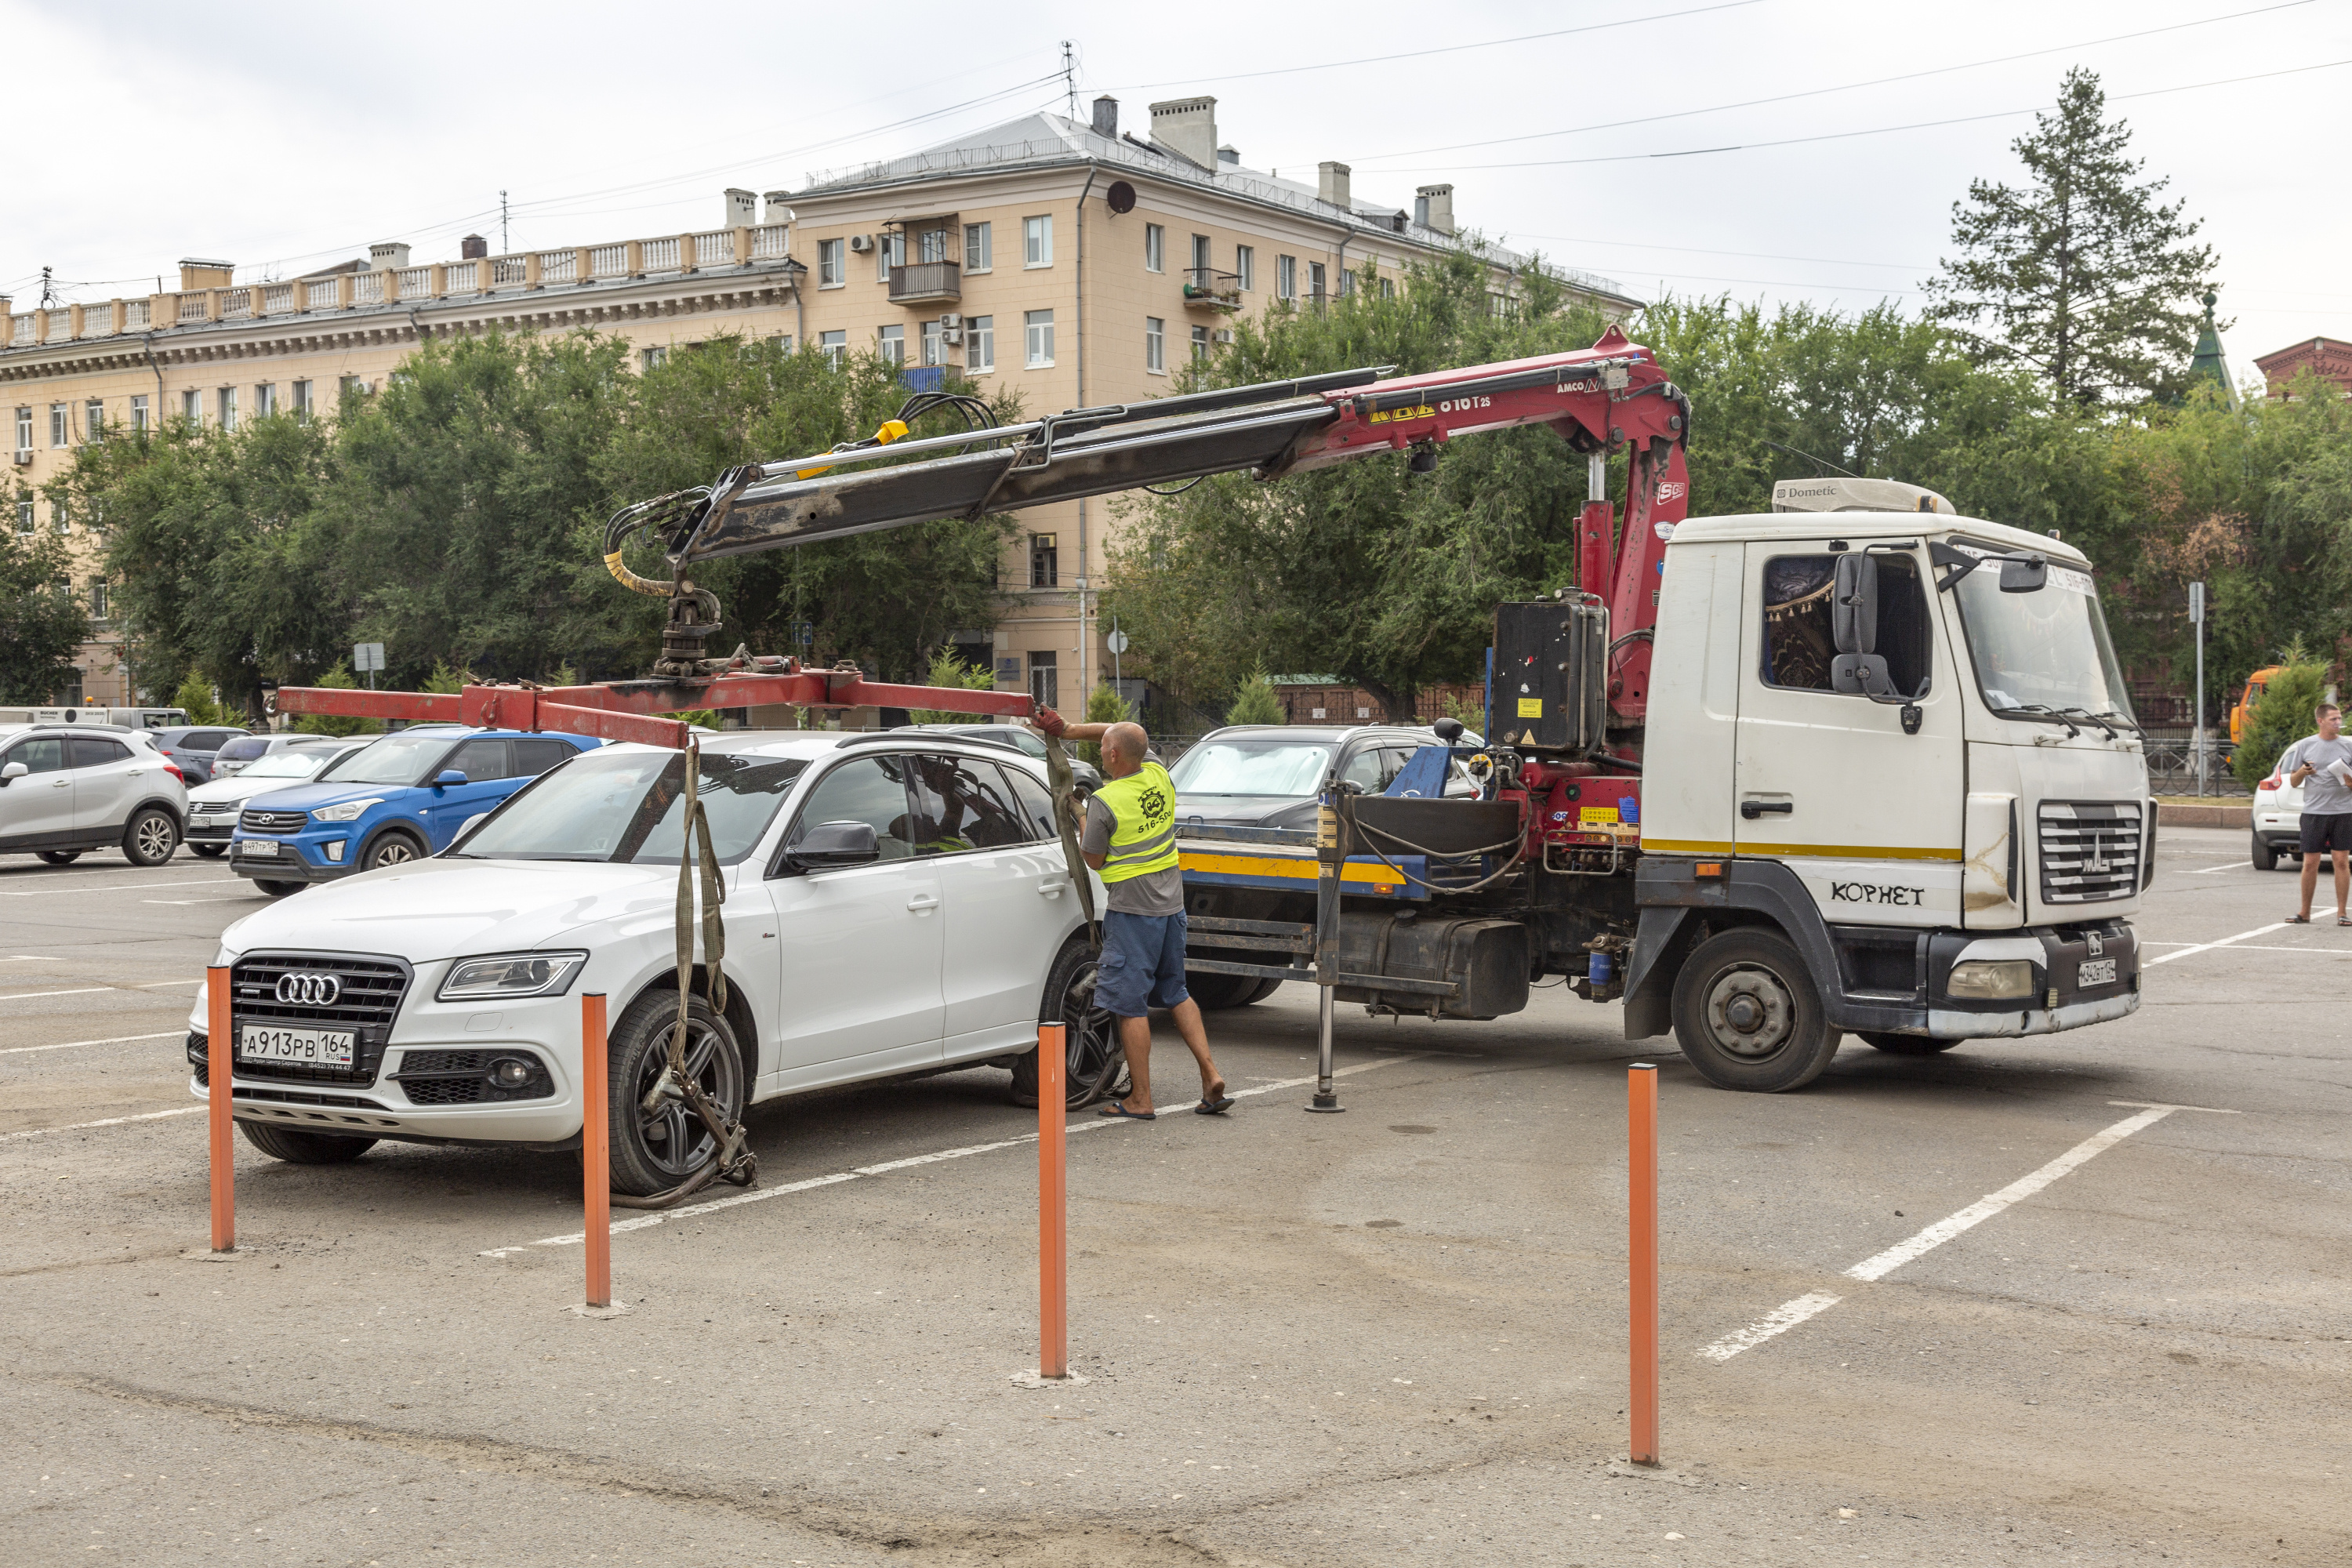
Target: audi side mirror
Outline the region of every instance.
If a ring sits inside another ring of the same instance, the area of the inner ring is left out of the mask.
[[[439,773],[434,782],[434,788],[462,786],[469,782],[467,776],[461,771],[451,769],[445,769]]]
[[[2002,593],[2030,593],[2041,591],[2046,584],[2048,563],[2046,555],[2037,552],[2003,557],[1999,586]]]
[[[880,855],[877,834],[871,824],[860,821],[835,821],[814,825],[805,829],[799,839],[787,852],[786,860],[789,868],[803,871],[860,865],[879,860]]]
[[[29,774],[29,766],[21,763],[11,763],[0,768],[0,787],[5,787],[8,783]]]
[[[1877,624],[1877,561],[1865,552],[1852,552],[1839,555],[1835,561],[1832,611],[1834,652],[1843,656],[1874,656]]]

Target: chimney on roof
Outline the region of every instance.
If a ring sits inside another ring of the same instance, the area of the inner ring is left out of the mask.
[[[486,237],[476,234],[464,237],[460,243],[460,260],[467,260],[486,258],[488,253]]]
[[[1150,142],[1204,170],[1214,172],[1217,163],[1214,96],[1203,96],[1154,103],[1148,106],[1151,121]]]
[[[230,286],[233,281],[233,265],[226,261],[184,258],[179,263],[182,290],[186,291]]]
[[[729,188],[724,193],[726,214],[722,227],[745,227],[757,226],[757,195],[748,189]]]
[[[1115,141],[1118,133],[1118,100],[1111,95],[1101,95],[1093,100],[1091,128],[1096,133]]]
[[[410,264],[410,245],[401,242],[383,242],[370,245],[370,267],[372,270],[394,270],[407,268]]]
[[[1350,181],[1351,169],[1347,164],[1325,160],[1319,165],[1318,195],[1320,200],[1347,211],[1351,209]]]
[[[1453,185],[1449,184],[1421,185],[1417,190],[1415,205],[1415,222],[1450,237],[1457,233],[1453,210]]]
[[[785,190],[766,192],[762,199],[765,205],[766,221],[768,225],[791,224],[795,220],[795,214],[788,204],[792,193]]]
[[[1217,160],[1221,168],[1229,166],[1238,168],[1240,161],[1240,155],[1235,148],[1228,144],[1221,146],[1217,149]]]

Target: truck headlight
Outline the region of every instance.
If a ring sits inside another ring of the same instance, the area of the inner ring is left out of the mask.
[[[437,994],[439,1000],[456,1002],[521,998],[562,994],[583,965],[588,955],[582,952],[510,953],[463,960],[455,964]]]
[[[346,822],[354,821],[374,805],[382,803],[382,797],[372,797],[341,804],[313,811],[310,815],[315,822]]]
[[[1970,961],[1954,965],[1946,986],[1947,994],[1955,998],[1988,1000],[2010,1000],[2030,998],[2035,991],[2034,966],[2029,960]]]

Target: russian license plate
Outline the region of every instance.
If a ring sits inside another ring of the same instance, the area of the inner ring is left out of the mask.
[[[279,854],[280,845],[273,840],[244,840],[238,842],[236,847],[239,856],[275,858]]]
[[[2081,962],[2078,970],[2078,988],[2088,988],[2115,984],[2117,978],[2117,960],[2110,958]]]
[[[352,1066],[355,1035],[352,1031],[296,1028],[247,1025],[240,1027],[237,1048],[238,1060],[347,1068]]]

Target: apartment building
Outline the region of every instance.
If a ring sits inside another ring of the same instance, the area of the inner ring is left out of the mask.
[[[97,627],[64,700],[116,705],[138,701],[136,653],[110,619],[99,537],[41,493],[83,444],[175,416],[226,426],[281,410],[331,416],[347,386],[373,390],[423,339],[473,331],[594,330],[622,336],[646,357],[724,334],[782,340],[826,353],[873,350],[898,361],[917,387],[955,367],[991,391],[1011,385],[1029,413],[1159,396],[1189,360],[1215,353],[1237,319],[1285,300],[1310,310],[1374,277],[1392,288],[1404,266],[1461,247],[1450,184],[1421,186],[1408,210],[1355,199],[1346,164],[1323,163],[1313,184],[1249,169],[1217,136],[1213,97],[1151,104],[1147,135],[1122,131],[1115,100],[1097,99],[1089,123],[1041,113],[787,192],[726,191],[722,226],[709,230],[496,256],[472,236],[454,260],[418,263],[402,243],[298,279],[238,279],[229,261],[184,259],[177,291],[16,310],[0,298],[0,409],[14,418],[8,507],[19,532],[55,529],[75,546],[70,591],[85,596]],[[997,625],[960,632],[957,642],[994,664],[999,682],[1075,710],[1111,668],[1096,610],[1112,514],[1099,500],[1026,512],[1001,565]],[[1570,286],[1620,317],[1639,306],[1609,280],[1565,272]],[[1525,258],[1486,247],[1499,309]]]

